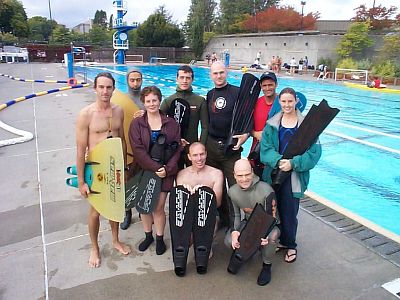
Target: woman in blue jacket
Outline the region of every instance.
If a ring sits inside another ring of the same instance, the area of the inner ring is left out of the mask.
[[[288,143],[300,125],[304,118],[296,107],[297,101],[295,91],[291,88],[284,88],[279,95],[279,100],[282,110],[273,117],[268,120],[262,134],[260,155],[261,161],[266,166],[263,172],[262,180],[270,184],[272,183],[271,174],[274,169],[279,169],[283,171],[292,171],[290,176],[282,183],[276,193],[278,205],[278,210],[281,221],[281,233],[279,249],[288,249],[284,260],[290,264],[295,261],[297,257],[297,249],[296,238],[298,222],[297,217],[299,206],[299,199],[303,197],[309,182],[309,172],[317,163],[321,155],[321,147],[318,140],[303,154],[295,156],[290,159],[283,159],[282,155]]]

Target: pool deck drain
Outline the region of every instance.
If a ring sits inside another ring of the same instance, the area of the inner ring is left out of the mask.
[[[400,267],[400,244],[385,236],[367,227],[323,204],[322,204],[316,200],[309,197],[306,197],[300,201],[300,205],[301,209],[332,227],[341,233],[347,236],[396,265],[396,266]]]

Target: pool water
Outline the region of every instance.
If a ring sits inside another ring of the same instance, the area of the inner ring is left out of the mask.
[[[400,110],[400,95],[363,90],[343,86],[322,81],[307,81],[281,77],[279,81],[278,91],[285,87],[289,86],[305,94],[308,100],[305,112],[314,104],[318,104],[322,99],[326,99],[331,107],[340,108],[340,113],[320,137],[323,151],[321,159],[318,164],[311,172],[309,190],[370,221],[400,236]],[[175,80],[178,66],[141,66],[136,68],[143,72],[144,78],[143,86],[150,85],[157,85],[161,90],[165,98],[175,92],[176,85]],[[127,66],[86,67],[87,77],[92,79],[101,71],[111,71],[116,79],[116,87],[123,92],[127,92],[126,79],[126,72],[131,68]],[[195,77],[193,85],[194,92],[204,96],[213,87],[208,68],[194,67]],[[228,82],[239,86],[242,73],[233,71],[228,74]],[[251,142],[245,143],[243,155],[247,156]],[[77,67],[78,72],[83,70]]]

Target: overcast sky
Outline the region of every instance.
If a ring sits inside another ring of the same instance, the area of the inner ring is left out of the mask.
[[[26,10],[28,17],[39,16],[43,16],[49,18],[49,1],[51,6],[52,18],[61,24],[72,27],[84,21],[94,17],[96,10],[102,10],[107,12],[108,19],[113,12],[116,15],[112,6],[113,0],[68,0],[20,0]],[[166,8],[172,15],[175,22],[180,23],[186,20],[191,1],[189,0],[174,0],[144,1],[128,0],[128,11],[125,17],[126,21],[130,22],[134,21],[143,22],[158,7],[164,4]],[[360,5],[365,3],[370,8],[373,4],[374,0],[306,0],[306,4],[304,7],[304,14],[317,11],[321,12],[320,19],[325,20],[347,20],[355,16],[354,9]],[[391,5],[399,7],[400,0],[375,0],[376,5],[382,5],[388,8]],[[282,0],[280,5],[290,5],[300,12],[301,10],[300,0]]]

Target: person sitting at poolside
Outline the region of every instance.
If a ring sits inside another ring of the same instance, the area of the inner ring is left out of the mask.
[[[385,86],[387,85],[383,85],[380,80],[377,76],[374,76],[374,80],[368,84],[368,87],[372,88],[376,88],[378,89],[387,87]]]

